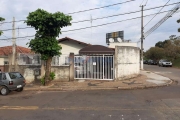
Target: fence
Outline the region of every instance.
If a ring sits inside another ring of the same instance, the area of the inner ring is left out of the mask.
[[[52,60],[51,65],[54,66],[65,66],[69,65],[70,61],[69,59],[69,55],[65,54],[60,55],[62,56],[56,56],[52,58]]]
[[[18,56],[18,62],[17,60],[18,64],[19,65],[41,65],[41,59],[39,54],[28,54],[20,53]]]
[[[20,53],[18,56],[18,65],[41,65],[41,56],[38,54],[26,54]],[[64,54],[60,56],[56,56],[52,58],[52,60],[51,65],[54,66],[65,66],[69,65],[69,60],[70,62],[69,58],[69,55]]]

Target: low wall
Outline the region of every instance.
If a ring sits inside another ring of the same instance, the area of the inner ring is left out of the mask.
[[[140,49],[136,47],[124,46],[116,46],[115,49],[115,80],[122,80],[132,78],[137,76],[140,72],[140,67],[139,69],[140,61]]]
[[[66,81],[66,82],[70,81],[70,66],[52,66],[51,69],[51,71],[55,73],[56,77],[55,75],[55,80],[58,81],[62,81],[62,82]]]
[[[16,71],[20,72],[25,78],[26,82],[29,83],[40,80],[41,79],[41,75],[35,75],[34,73],[37,69],[39,72],[41,68],[40,64],[39,66],[31,65],[20,65],[16,66]]]
[[[42,74],[41,76],[42,69],[41,71],[41,66],[29,65],[19,65],[16,67],[16,71],[20,72],[25,78],[27,83],[30,83],[36,81],[40,81]],[[57,81],[69,81],[69,66],[52,66],[51,69],[52,72],[55,72],[55,76],[56,74],[55,79]],[[40,75],[35,75],[35,72],[39,72]]]

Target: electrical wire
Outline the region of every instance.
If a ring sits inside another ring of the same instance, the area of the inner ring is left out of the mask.
[[[141,4],[140,5],[141,7],[142,5],[144,1],[145,0],[143,0]]]
[[[103,19],[106,18],[116,16],[128,14],[139,12],[141,11],[133,11],[135,12],[130,12],[118,14],[108,16],[96,18],[91,20],[93,20]],[[144,11],[158,8],[164,7],[164,5],[163,6],[159,6],[146,9],[144,9]],[[72,22],[70,23],[75,23],[84,22],[91,21],[89,19],[87,20],[83,20]],[[175,2],[177,3],[174,3],[166,5],[165,6],[169,6],[180,3],[180,2]],[[12,23],[13,21],[9,21],[11,22],[2,22],[2,24],[7,23]],[[26,20],[17,20],[19,21],[14,21],[16,22],[21,22]]]
[[[101,19],[112,17],[117,16],[129,14],[140,12],[142,11],[140,10],[138,11],[130,12],[118,14],[108,16],[96,18],[92,19],[93,20],[92,21],[98,20]],[[144,9],[144,11],[158,8],[164,7],[164,5],[163,6],[159,6],[150,8]],[[77,23],[91,21],[89,20],[80,20],[82,21],[71,22],[73,23]],[[179,4],[180,2],[175,2],[177,3],[174,3],[166,5],[165,6],[171,6],[169,5]],[[17,29],[21,29],[34,28],[32,27],[26,27],[22,28],[14,28]],[[6,29],[4,30],[0,30],[3,31],[9,31],[14,29]]]
[[[147,0],[145,4],[145,7],[147,5],[148,1],[149,0]]]
[[[66,14],[72,14],[84,12],[95,10],[104,8],[113,6],[126,3],[131,2],[136,0],[129,0],[131,1],[127,1],[119,3],[114,4],[101,7],[89,9],[75,12],[69,13]]]
[[[87,27],[75,29],[64,31],[60,31],[63,32],[61,33],[74,31],[86,29],[93,27],[96,27],[103,26],[116,23],[127,21],[137,19],[142,17],[134,17],[136,18],[124,19],[126,20],[117,21],[109,23],[102,24],[94,26]],[[16,38],[16,39],[19,38],[34,37],[34,35],[33,35],[31,36],[17,37]],[[157,14],[156,12],[155,14],[152,14],[146,15],[143,17],[146,17]],[[164,11],[160,13],[165,13],[166,12],[173,11],[171,10],[167,10],[169,11]],[[0,39],[1,40],[9,40],[7,39]],[[11,39],[13,38],[8,38]]]
[[[130,0],[128,1],[122,2],[109,5],[96,8],[93,8],[85,10],[75,12],[67,13],[68,14],[74,14],[84,12],[95,10],[104,8],[114,6],[121,4],[128,3],[128,2],[137,1],[135,0]],[[8,22],[2,22],[2,24],[7,23],[12,23],[14,21],[10,21]],[[17,20],[19,21],[15,21],[16,22],[21,22],[26,20]]]
[[[145,27],[156,17],[159,13],[160,11],[161,13],[161,11],[167,4],[170,0],[159,10],[159,12],[154,16],[153,16],[151,20],[143,27]]]

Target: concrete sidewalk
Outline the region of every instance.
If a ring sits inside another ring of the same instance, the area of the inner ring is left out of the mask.
[[[92,80],[82,80],[70,82],[60,82],[54,81],[48,86],[43,86],[35,84],[27,84],[24,90],[26,90],[33,91],[31,90],[38,91],[65,91],[72,90],[70,91],[77,90],[103,90],[122,89],[122,90],[129,89],[138,89],[151,88],[164,86],[168,86],[173,82],[169,78],[153,73],[149,71],[141,71],[139,76],[138,77],[126,80],[118,81],[105,81],[98,80],[100,81]]]

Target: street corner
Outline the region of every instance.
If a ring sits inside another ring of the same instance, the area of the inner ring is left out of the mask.
[[[147,77],[146,81],[150,83],[155,84],[157,86],[168,86],[173,83],[173,82],[174,81],[169,78],[156,73],[149,71],[142,70],[140,73],[143,75],[145,75]]]

